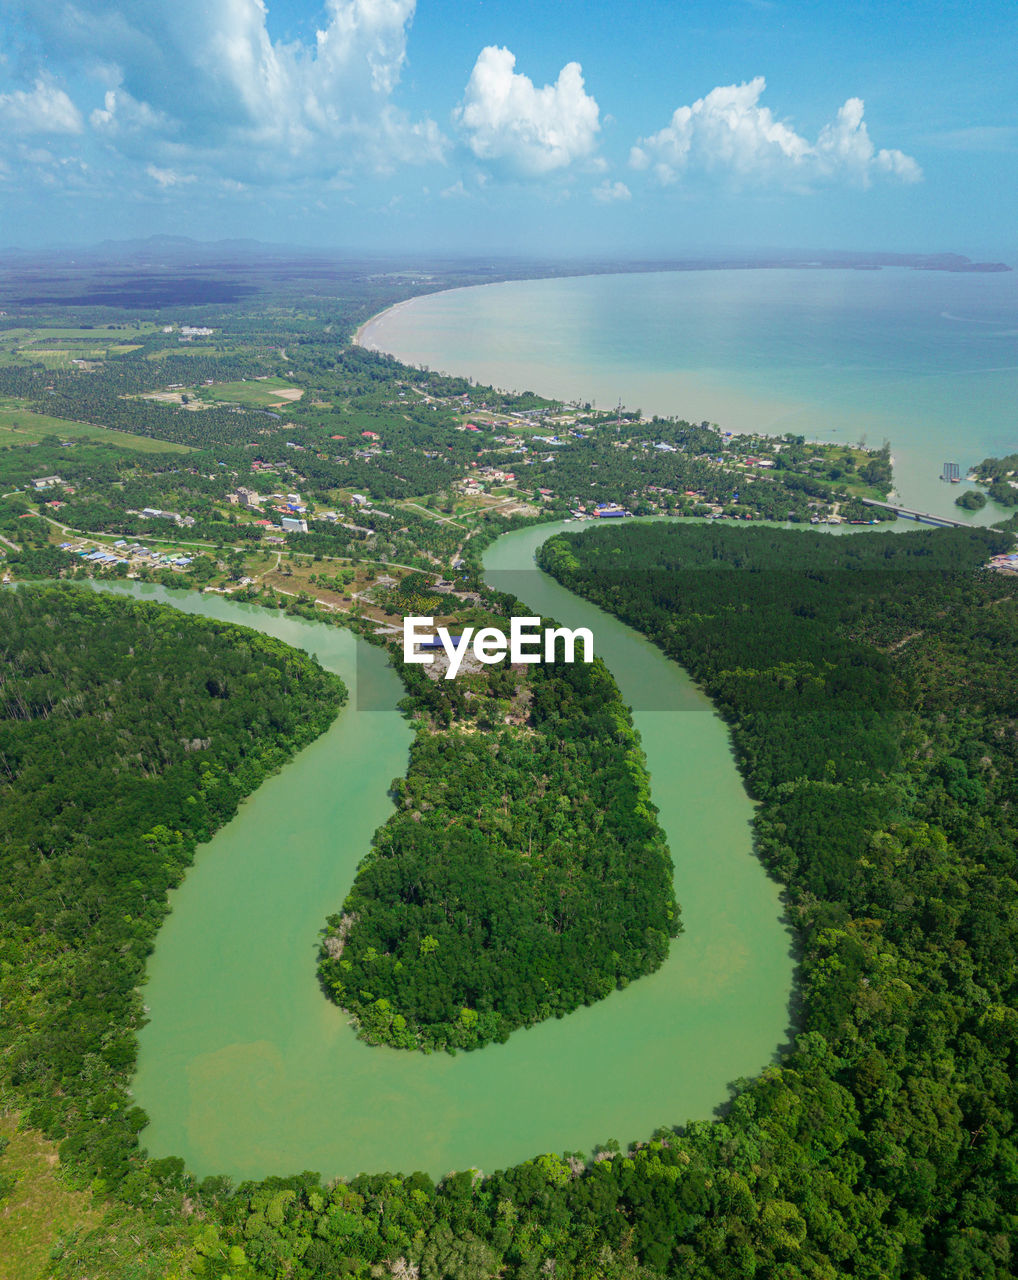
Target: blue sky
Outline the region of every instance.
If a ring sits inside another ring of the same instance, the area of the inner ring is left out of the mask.
[[[668,256],[730,248],[835,248],[957,252],[1001,258],[1018,251],[1018,79],[1014,75],[1018,9],[1013,3],[784,3],[780,0],[648,1],[627,7],[594,0],[525,5],[514,0],[119,0],[0,0],[0,245],[34,246],[164,233],[207,239],[243,236],[288,243],[383,251]]]

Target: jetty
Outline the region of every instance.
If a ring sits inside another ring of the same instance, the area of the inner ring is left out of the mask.
[[[924,513],[893,504],[876,500],[861,498],[863,505],[880,508],[893,512],[900,518],[910,519],[918,522],[940,527],[968,528],[972,526],[964,522],[930,513]]]

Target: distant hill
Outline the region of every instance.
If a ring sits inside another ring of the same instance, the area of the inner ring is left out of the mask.
[[[963,255],[951,253],[892,253],[871,251],[761,250],[748,251],[726,250],[699,253],[685,258],[635,259],[631,258],[525,259],[508,255],[454,258],[448,255],[351,253],[338,246],[301,246],[239,238],[204,241],[185,236],[160,234],[144,238],[105,240],[90,246],[55,246],[46,249],[0,248],[0,267],[24,268],[31,264],[82,266],[119,263],[136,267],[164,267],[170,264],[213,266],[271,259],[328,262],[340,260],[387,269],[437,270],[467,264],[490,275],[508,277],[682,270],[787,268],[876,270],[885,267],[954,272],[999,272],[1013,269],[1004,262],[975,262]]]

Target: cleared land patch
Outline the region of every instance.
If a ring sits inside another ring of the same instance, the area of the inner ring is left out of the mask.
[[[58,436],[61,441],[82,440],[113,445],[144,453],[191,452],[187,446],[124,432],[120,430],[43,415],[9,402],[0,406],[0,445],[20,444],[29,445],[39,443],[48,437]]]
[[[74,361],[99,361],[111,356],[122,355],[138,350],[141,344],[132,340],[153,330],[154,326],[148,325],[139,328],[50,328],[14,328],[0,331],[0,365],[23,365],[26,361],[43,364],[47,368],[69,368]]]
[[[262,379],[224,383],[196,389],[195,394],[205,399],[236,404],[256,408],[268,408],[282,401],[297,401],[303,394],[303,388],[297,387],[281,378],[271,377]]]
[[[59,1239],[72,1232],[80,1236],[97,1227],[103,1216],[93,1208],[90,1193],[68,1190],[57,1174],[58,1161],[56,1144],[48,1142],[36,1131],[18,1132],[14,1116],[0,1116],[0,1140],[6,1139],[8,1144],[0,1159],[0,1177],[14,1182],[10,1191],[0,1199],[0,1280],[35,1280],[45,1273]]]

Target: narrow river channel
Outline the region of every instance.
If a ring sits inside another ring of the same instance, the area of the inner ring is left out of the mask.
[[[469,1054],[428,1056],[363,1045],[318,987],[315,974],[318,934],[327,915],[340,907],[374,830],[390,813],[389,782],[405,772],[411,729],[394,708],[403,688],[381,653],[346,632],[224,599],[135,584],[131,593],[201,615],[247,625],[307,650],[346,681],[354,695],[331,729],[259,789],[198,856],[173,902],[149,965],[144,997],[151,1021],[142,1031],[134,1097],[151,1118],[141,1141],[153,1156],[182,1155],[192,1172],[248,1178],[312,1169],[328,1177],[362,1172],[425,1170],[436,1176],[469,1166],[490,1172],[543,1152],[589,1151],[600,1141],[645,1139],[659,1126],[711,1118],[736,1078],[759,1072],[786,1036],[793,963],[777,890],[751,853],[751,804],[737,775],[725,727],[683,671],[640,636],[533,569],[533,553],[543,540],[567,525],[549,525],[506,534],[488,550],[484,566],[491,585],[515,591],[530,608],[572,626],[587,625],[634,712],[675,865],[675,884],[685,927],[661,970],[590,1008],[513,1035],[509,1042]]]

